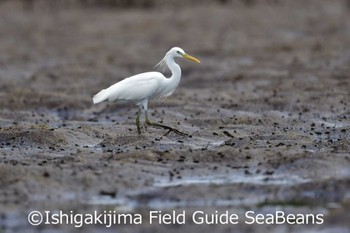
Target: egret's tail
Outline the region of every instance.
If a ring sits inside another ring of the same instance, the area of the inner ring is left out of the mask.
[[[99,103],[108,99],[108,95],[106,89],[104,89],[102,90],[93,97],[93,103],[95,104]]]

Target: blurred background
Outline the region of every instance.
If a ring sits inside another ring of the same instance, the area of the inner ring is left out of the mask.
[[[2,67],[0,75],[3,83],[2,88],[25,85],[26,89],[37,89],[45,85],[41,90],[62,90],[69,95],[82,94],[89,97],[102,87],[129,75],[149,70],[161,59],[170,47],[179,46],[189,53],[200,57],[205,60],[202,75],[227,77],[239,72],[237,66],[251,65],[257,60],[264,62],[259,66],[269,68],[277,60],[285,67],[300,61],[319,63],[329,62],[335,66],[339,63],[328,60],[339,52],[346,53],[348,41],[348,29],[349,1],[339,0],[330,2],[322,0],[296,1],[268,0],[174,1],[143,0],[133,1],[103,0],[99,1],[87,0],[64,0],[60,1],[50,0],[1,0],[0,11],[2,15],[0,45]],[[191,72],[193,66],[183,62],[183,67]],[[17,78],[27,82],[16,83]],[[66,83],[71,83],[67,88]]]

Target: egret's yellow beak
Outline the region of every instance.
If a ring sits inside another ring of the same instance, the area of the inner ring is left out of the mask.
[[[200,61],[196,58],[189,55],[185,53],[185,54],[182,55],[183,57],[187,59],[195,62],[200,63]]]

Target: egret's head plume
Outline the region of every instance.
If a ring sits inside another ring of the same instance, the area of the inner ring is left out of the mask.
[[[158,67],[159,66],[163,71],[164,72],[167,67],[166,62],[166,55],[161,61],[154,66],[154,68]]]

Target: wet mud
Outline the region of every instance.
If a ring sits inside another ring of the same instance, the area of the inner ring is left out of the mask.
[[[63,7],[56,10],[34,9],[27,12],[17,5],[7,2],[1,4],[0,41],[0,210],[1,232],[214,232],[349,232],[350,204],[350,77],[350,12],[346,1],[272,1],[245,3],[232,1],[222,4],[193,5],[126,9]],[[148,215],[149,210],[156,209],[166,213],[176,210],[191,213],[198,210],[208,212],[229,210],[241,214],[250,209],[258,213],[273,213],[279,209],[287,213],[324,213],[324,224],[247,225],[241,222],[237,225],[199,225],[189,222],[185,225],[120,225],[109,228],[100,225],[77,228],[67,225],[53,225],[29,226],[26,215],[32,210],[58,210],[84,212],[107,209]],[[152,101],[149,105],[150,120],[175,127],[191,136],[180,136],[165,130],[143,125],[142,135],[138,135],[135,123],[137,107],[130,103],[112,103],[92,104],[92,96],[102,89],[128,76],[141,72],[152,70],[168,49],[174,46],[179,46],[202,61],[201,65],[179,60],[183,73],[182,81],[174,94],[163,101]]]

